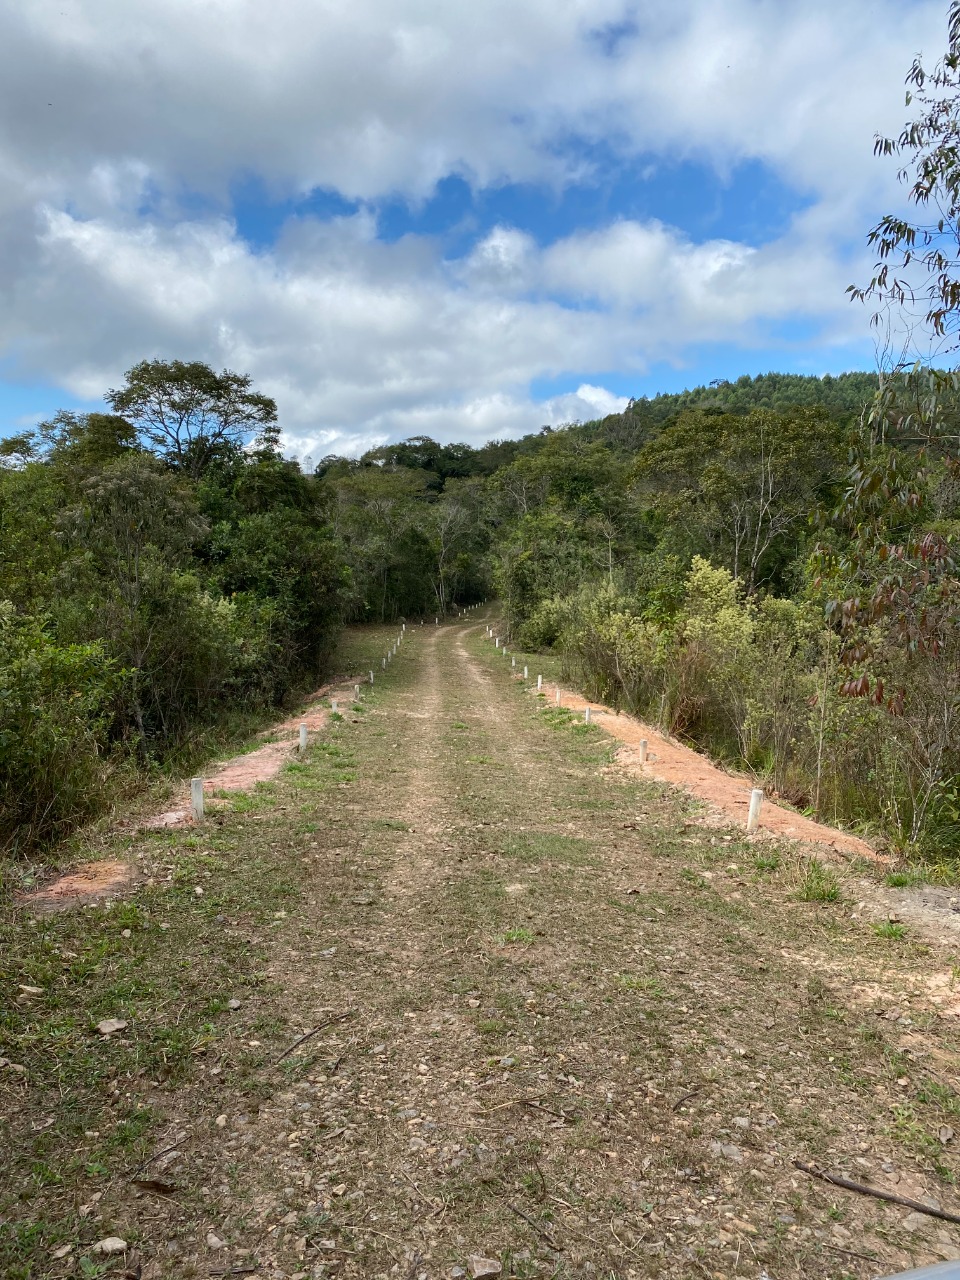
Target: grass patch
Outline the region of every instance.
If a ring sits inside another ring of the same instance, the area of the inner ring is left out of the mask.
[[[656,999],[663,999],[666,995],[666,991],[661,982],[655,977],[630,973],[622,973],[617,977],[618,984],[624,991],[638,992]]]
[[[886,921],[872,925],[873,931],[880,938],[892,940],[901,940],[906,936],[907,930],[906,926],[901,923],[890,921]]]
[[[503,944],[528,944],[534,942],[534,933],[529,928],[522,926],[518,926],[506,930],[502,938]]]
[[[805,863],[801,871],[799,884],[796,896],[800,901],[810,903],[826,903],[835,902],[840,899],[840,886],[834,871],[814,857]]]
[[[524,833],[506,838],[500,845],[499,852],[504,856],[518,859],[523,862],[555,861],[574,866],[592,865],[595,861],[592,852],[592,844],[588,840],[577,837],[547,833]]]

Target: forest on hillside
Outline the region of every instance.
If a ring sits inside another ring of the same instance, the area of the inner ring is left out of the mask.
[[[936,858],[960,854],[960,749],[955,722],[960,666],[958,583],[949,547],[960,527],[957,384],[954,377],[920,370],[883,381],[862,372],[824,379],[774,374],[631,402],[622,414],[473,448],[418,438],[372,450],[359,459],[328,457],[309,475],[280,454],[276,405],[243,376],[196,363],[144,361],[105,397],[109,412],[59,415],[4,445],[0,481],[0,840],[15,855],[56,839],[106,806],[119,789],[201,757],[217,737],[293,700],[325,672],[339,627],[349,622],[411,619],[496,595],[512,642],[524,649],[561,651],[571,680],[755,775],[801,809],[873,831],[899,847]]]

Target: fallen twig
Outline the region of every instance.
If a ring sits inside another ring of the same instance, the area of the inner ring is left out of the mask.
[[[252,1274],[262,1269],[260,1265],[253,1265],[212,1269],[208,1274],[211,1276],[224,1276]]]
[[[327,1019],[299,1037],[276,1061],[273,1065],[278,1065],[294,1052],[298,1047],[329,1026],[342,1022],[354,1015],[356,1011],[352,1009]]]
[[[679,1110],[683,1103],[689,1100],[698,1094],[700,1090],[698,1089],[693,1089],[676,1100],[672,1105],[671,1110],[675,1112]]]
[[[960,1216],[944,1210],[936,1209],[922,1202],[875,1187],[848,1179],[840,1175],[833,1175],[797,1160],[793,1160],[793,1165],[802,1172],[829,1184],[902,1206],[923,1214],[960,1225]]]
[[[543,1111],[560,1119],[567,1123],[572,1123],[571,1117],[566,1113],[557,1111],[544,1105],[540,1102],[536,1100],[519,1099],[519,1104],[530,1107],[537,1110]]]
[[[550,1248],[556,1252],[561,1252],[560,1248],[553,1239],[551,1235],[537,1224],[531,1217],[518,1207],[509,1201],[506,1203],[508,1208],[527,1223],[534,1231]]]
[[[160,1159],[163,1156],[179,1149],[183,1144],[184,1138],[181,1141],[166,1148],[149,1157],[143,1161],[128,1175],[131,1180],[135,1180],[137,1176],[149,1165]]]
[[[879,1260],[876,1254],[869,1255],[821,1241],[821,1246],[829,1250],[834,1251],[861,1259],[873,1262]]]

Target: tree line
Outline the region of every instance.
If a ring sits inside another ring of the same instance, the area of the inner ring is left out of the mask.
[[[834,819],[874,824],[896,840],[922,843],[960,826],[953,696],[960,666],[954,627],[956,582],[948,549],[960,512],[953,439],[959,400],[951,379],[919,371],[888,381],[864,373],[822,379],[772,374],[629,403],[624,413],[473,448],[420,437],[371,450],[358,459],[328,457],[309,475],[280,453],[276,405],[241,375],[195,363],[153,360],[138,364],[106,398],[108,413],[60,414],[4,444],[0,486],[0,836],[8,850],[23,851],[62,835],[144,775],[182,766],[208,748],[211,736],[290,701],[325,672],[341,625],[424,616],[497,593],[513,640],[529,650],[558,648],[573,675],[596,692],[761,775],[793,802]]]

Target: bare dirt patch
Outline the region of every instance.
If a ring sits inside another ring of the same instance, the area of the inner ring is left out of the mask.
[[[135,881],[135,870],[129,863],[116,860],[106,860],[86,863],[59,877],[50,884],[36,888],[18,898],[20,903],[38,915],[64,910],[115,897],[130,889]]]
[[[682,788],[706,804],[727,823],[745,827],[751,792],[755,782],[747,776],[722,770],[707,757],[676,741],[665,737],[654,728],[629,715],[619,713],[569,690],[561,690],[561,706],[582,712],[589,705],[594,723],[629,748],[618,755],[621,763],[656,779]],[[761,811],[759,832],[821,845],[845,854],[877,860],[878,854],[865,840],[803,816],[766,797]],[[637,748],[643,739],[649,744],[646,764],[640,765]],[[550,692],[554,697],[558,686],[550,686]]]

